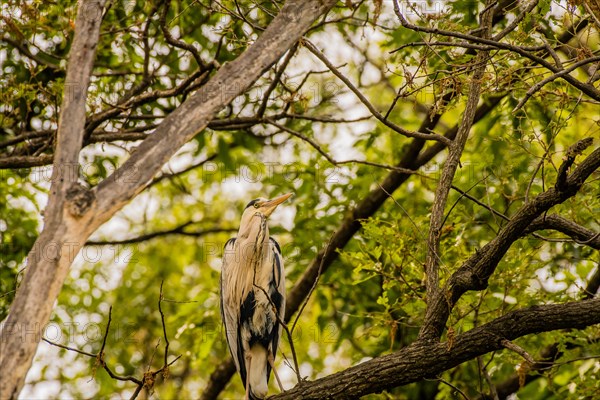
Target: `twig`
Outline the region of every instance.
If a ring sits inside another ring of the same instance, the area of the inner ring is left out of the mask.
[[[103,339],[102,346],[98,353],[95,354],[86,352],[78,349],[53,342],[43,337],[42,336],[42,340],[51,345],[81,354],[97,360],[98,364],[102,366],[104,370],[108,373],[111,378],[116,380],[123,381],[130,381],[139,385],[141,385],[142,381],[132,376],[121,376],[114,373],[108,366],[104,360],[104,351],[111,321],[112,305],[109,310],[109,316],[105,332]]]
[[[518,24],[535,8],[539,1],[537,0],[533,0],[528,3],[523,9],[521,13],[515,18],[511,20],[507,26],[500,32],[493,37],[494,40],[499,41],[503,38],[508,34],[514,31]]]
[[[41,339],[51,345],[81,354],[92,358],[96,358],[98,354],[94,354],[83,351],[78,349],[53,342],[49,340],[44,337]]]
[[[544,33],[543,31],[540,37],[542,41],[547,52],[550,54],[554,61],[556,65],[556,67],[562,70],[564,69],[563,65],[560,59],[560,58],[556,52],[552,47],[548,41]]]
[[[158,303],[159,312],[161,317],[161,320],[165,342],[164,363],[165,367],[167,365],[167,361],[169,346],[170,344],[167,335],[165,321],[164,313],[163,313],[161,305],[163,298],[163,288],[164,280],[161,280],[160,291]]]
[[[109,331],[110,326],[112,319],[112,304],[109,309],[108,320],[101,348],[98,354],[98,361],[102,364],[104,364],[104,351]]]
[[[484,377],[488,385],[493,400],[499,400],[499,398],[495,385],[494,385],[488,372],[486,366],[483,365],[483,361],[481,356],[479,356],[478,358],[477,356],[477,361],[480,372]]]
[[[95,241],[91,240],[87,241],[86,246],[124,245],[134,244],[150,240],[159,237],[170,235],[180,235],[194,237],[202,237],[211,234],[233,232],[237,231],[237,229],[231,228],[221,228],[217,227],[204,229],[196,231],[187,231],[183,229],[195,223],[191,220],[172,229],[160,231],[144,234],[136,237],[120,240]]]
[[[529,99],[544,86],[549,83],[555,80],[568,74],[574,70],[582,66],[593,62],[600,61],[600,56],[596,56],[579,61],[568,68],[560,70],[556,72],[552,75],[538,82],[529,89],[525,95],[514,108],[511,113],[515,113],[522,108]]]
[[[461,196],[466,198],[474,202],[484,208],[485,208],[491,212],[495,215],[500,217],[505,220],[509,222],[510,218],[504,214],[496,210],[492,207],[482,202],[476,198],[459,188],[452,184],[451,188],[461,194]]]
[[[197,49],[192,45],[180,40],[175,39],[171,34],[166,24],[166,16],[170,6],[170,1],[164,1],[163,8],[161,12],[160,17],[159,23],[164,36],[167,42],[168,43],[178,48],[189,51],[191,53],[200,69],[204,72],[213,66],[213,64],[206,65],[203,61]]]
[[[502,346],[518,354],[525,359],[527,363],[531,365],[535,364],[535,361],[531,355],[525,350],[519,346],[512,342],[506,339],[502,339],[500,343]]]
[[[394,171],[406,174],[415,174],[420,175],[418,171],[400,167],[372,162],[363,160],[357,160],[353,159],[349,160],[337,161],[330,155],[316,142],[311,138],[298,131],[294,130],[267,118],[265,121],[283,131],[288,133],[308,143],[332,164],[338,166],[348,164],[361,164]]]
[[[268,300],[271,306],[274,310],[274,313],[278,322],[282,327],[285,331],[290,345],[290,349],[292,353],[294,363],[294,367],[293,369],[297,376],[298,384],[302,384],[302,378],[300,374],[298,361],[297,356],[294,345],[292,335],[292,331],[290,331],[287,325],[281,318],[278,312],[277,313],[277,308],[268,294],[264,288],[260,286],[255,283],[252,285],[262,291],[265,296]],[[275,351],[278,349],[272,349]]]
[[[466,400],[470,400],[468,396],[461,390],[457,387],[449,382],[441,378],[440,378],[435,379],[435,380],[446,385],[450,387],[456,391]]]
[[[489,175],[485,176],[475,183],[465,191],[460,191],[460,195],[452,205],[446,214],[440,225],[442,229],[446,222],[452,211],[460,201],[461,199],[467,195],[469,191],[470,191],[478,185],[483,181],[486,180]],[[453,189],[456,187],[453,185],[449,186]]]
[[[408,137],[419,138],[425,140],[435,140],[443,143],[449,145],[452,141],[444,136],[433,133],[425,133],[407,130],[395,124],[387,119],[380,113],[375,108],[353,83],[345,76],[327,59],[323,53],[314,46],[311,42],[306,39],[303,39],[303,45],[325,64],[331,71],[338,78],[353,92],[372,114],[376,118],[385,125],[394,131]]]
[[[495,47],[487,45],[483,45],[466,42],[433,41],[418,41],[404,44],[388,52],[391,54],[395,53],[408,47],[415,47],[420,46],[435,47],[439,46],[444,47],[458,47],[476,50],[484,50],[488,51],[496,49]]]
[[[262,98],[260,106],[257,112],[257,117],[262,118],[263,117],[267,107],[270,96],[275,89],[279,83],[282,76],[289,63],[295,54],[298,47],[298,43],[296,43],[288,52],[280,67],[277,70],[274,78],[266,90]]]
[[[307,304],[318,283],[322,272],[324,261],[328,252],[333,236],[335,236],[335,232],[327,242],[327,244],[323,252],[316,277],[311,287],[300,308],[292,325],[292,332],[293,332],[301,315]]]
[[[143,383],[139,382],[141,383],[136,387],[136,389],[130,398],[130,400],[132,400],[136,399],[139,394],[144,386]]]

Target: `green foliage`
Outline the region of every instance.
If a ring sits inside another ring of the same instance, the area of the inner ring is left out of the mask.
[[[26,174],[10,171],[0,171],[0,191],[3,197],[0,203],[0,321],[4,319],[7,315],[20,279],[25,258],[32,247],[38,234],[38,219],[35,215],[39,213],[38,200],[32,192],[37,189],[36,185],[28,183]]]
[[[389,176],[390,170],[357,163],[333,165],[308,142],[281,131],[261,118],[249,121],[258,112],[276,74],[273,69],[218,115],[218,122],[233,120],[236,124],[214,125],[197,134],[163,169],[163,174],[91,238],[104,244],[86,246],[75,260],[45,333],[49,339],[92,353],[100,351],[111,305],[112,320],[105,348],[105,361],[117,374],[138,376],[163,365],[165,341],[158,307],[160,284],[164,282],[162,306],[170,345],[168,359],[181,358],[154,384],[156,398],[199,398],[214,369],[228,354],[218,309],[221,248],[237,229],[242,210],[249,199],[294,191],[293,201],[279,208],[270,220],[271,232],[283,246],[288,290],[292,288],[347,216]],[[278,11],[282,2],[192,1],[151,2],[113,1],[104,18],[88,100],[88,141],[81,155],[81,181],[93,188],[118,168],[136,148],[140,137],[111,140],[102,134],[147,134],[200,86],[142,102],[95,125],[92,118],[124,104],[130,96],[171,90],[204,67],[200,80],[210,78],[215,70],[244,52]],[[427,307],[424,270],[431,207],[445,157],[444,151],[407,180],[357,232],[322,276],[294,331],[293,342],[303,376],[314,379],[404,347],[416,338]],[[440,274],[443,283],[469,258],[495,237],[507,222],[488,207],[510,218],[524,203],[553,186],[566,149],[582,137],[599,135],[598,105],[579,99],[580,93],[560,79],[546,86],[517,112],[512,111],[532,85],[548,74],[513,52],[494,53],[483,83],[482,103],[491,104],[496,96],[504,96],[498,105],[474,125],[453,184],[482,204],[451,190],[441,235]],[[399,27],[390,8],[376,13],[374,2],[346,2],[307,33],[382,114],[406,129],[416,130],[436,113],[443,114],[434,131],[442,134],[456,125],[462,117],[471,76],[466,67],[473,59],[472,53],[456,47],[408,46],[389,53],[408,43],[424,40],[424,35]],[[10,37],[26,41],[43,62],[33,62],[5,41],[0,42],[1,68],[0,145],[26,132],[39,136],[4,147],[2,157],[51,155],[65,83],[66,59],[73,37],[76,1],[52,3],[32,0],[23,2],[8,1],[2,10],[19,11],[4,21]],[[415,143],[374,120],[332,123],[325,120],[355,120],[369,114],[351,92],[319,64],[301,44],[269,97],[263,115],[307,137],[338,161],[356,159],[396,166]],[[542,231],[519,239],[503,258],[485,291],[465,293],[451,314],[443,341],[514,310],[532,305],[579,299],[584,285],[598,265],[598,253],[555,232]],[[42,222],[40,216],[51,181],[48,167],[0,171],[0,239],[0,321],[4,319]],[[526,336],[517,342],[537,359],[539,350],[558,343],[560,361],[518,392],[523,399],[573,399],[598,397],[600,343],[598,326],[586,330]],[[93,359],[42,343],[26,391],[32,397],[46,392],[49,380],[58,384],[49,395],[56,398],[118,398],[131,396],[135,385],[111,379]],[[364,397],[368,399],[460,399],[457,388],[473,398],[489,389],[475,359],[429,380]],[[505,39],[522,47],[539,46],[533,27],[556,37],[564,24],[556,10],[560,3],[543,1]],[[550,211],[596,231],[600,230],[600,196],[597,172],[575,197]],[[467,33],[476,28],[482,3],[455,1],[439,12],[409,14],[420,23]],[[495,384],[514,374],[523,359],[504,350],[481,357]],[[198,50],[202,67],[190,52],[168,43],[161,26],[162,12],[171,35]],[[287,388],[296,383],[294,374],[279,353],[280,372]],[[236,376],[221,397],[239,398],[244,389]],[[291,361],[291,347],[284,337],[281,351]],[[132,243],[119,242],[151,233],[159,235]],[[597,30],[586,43],[598,52]],[[151,48],[145,65],[144,29]],[[497,32],[508,25],[504,19],[494,28]],[[457,94],[449,102],[441,100],[449,93]],[[584,81],[583,71],[572,72]]]

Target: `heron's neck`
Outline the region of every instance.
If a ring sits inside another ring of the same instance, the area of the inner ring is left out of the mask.
[[[246,243],[252,243],[258,245],[268,242],[269,238],[269,230],[266,218],[259,215],[254,215],[251,219],[249,223],[242,226],[238,232],[237,239]]]

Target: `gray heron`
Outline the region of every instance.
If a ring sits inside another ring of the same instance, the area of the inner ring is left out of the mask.
[[[284,319],[285,301],[285,279],[280,245],[269,235],[267,220],[276,207],[293,195],[289,193],[270,200],[259,198],[248,203],[242,215],[239,229],[236,237],[231,239],[225,244],[221,277],[221,312],[229,349],[246,390],[246,399],[262,399],[267,395],[269,378],[272,368],[281,390],[281,384],[274,368],[274,361],[282,329],[278,321]]]

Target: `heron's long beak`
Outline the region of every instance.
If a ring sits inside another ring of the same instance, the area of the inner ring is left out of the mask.
[[[289,193],[277,197],[273,199],[264,202],[264,203],[260,206],[265,208],[265,210],[264,214],[268,217],[276,208],[279,205],[288,199],[293,195],[293,193]]]

